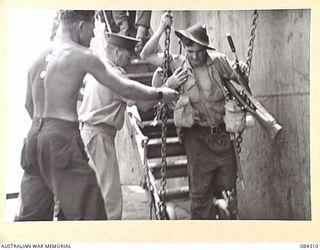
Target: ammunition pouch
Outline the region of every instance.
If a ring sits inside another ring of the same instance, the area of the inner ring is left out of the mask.
[[[236,133],[242,132],[246,125],[246,111],[245,111],[238,106],[235,100],[230,99],[226,101],[225,106],[225,119],[226,131]]]
[[[181,94],[174,109],[173,120],[174,118],[174,123],[176,127],[183,127],[190,128],[193,126],[194,122],[194,111],[192,106],[191,105],[189,97],[187,95]]]

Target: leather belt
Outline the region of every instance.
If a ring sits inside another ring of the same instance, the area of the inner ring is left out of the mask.
[[[209,126],[201,126],[197,124],[195,124],[192,128],[196,130],[204,131],[208,131],[209,134],[213,135],[221,132],[226,131],[225,124]]]
[[[88,124],[84,122],[80,122],[80,130],[95,130],[100,132],[109,134],[115,136],[117,132],[117,130],[112,126],[106,124],[88,125]]]

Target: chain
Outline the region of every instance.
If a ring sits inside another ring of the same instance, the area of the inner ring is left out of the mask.
[[[259,11],[255,10],[252,17],[252,22],[250,34],[249,46],[248,47],[247,58],[246,63],[248,66],[248,76],[249,76],[251,68],[251,63],[253,55],[254,42],[255,38],[255,33],[257,26],[258,12]]]
[[[166,153],[167,127],[168,111],[168,107],[166,104],[162,104],[160,108],[161,109],[160,114],[161,112],[161,122],[162,120],[161,129],[162,133],[161,138],[161,178],[160,182],[161,184],[161,188],[160,193],[161,201],[159,205],[161,215],[160,215],[162,219],[165,219],[167,216],[165,204],[164,202],[166,193],[166,183],[167,185],[166,176],[166,170],[167,166],[166,157]],[[164,49],[163,70],[163,74],[162,81],[163,85],[167,80],[168,78],[169,66],[169,53],[170,39],[171,27],[167,26],[165,30],[165,45]],[[170,14],[170,10],[168,13]]]
[[[242,149],[241,148],[241,144],[243,140],[242,138],[242,134],[244,130],[243,130],[239,132],[237,137],[236,138],[236,145],[238,154],[240,154]]]
[[[163,76],[162,83],[164,84],[168,78],[169,66],[170,61],[169,60],[169,53],[170,39],[171,27],[169,26],[167,26],[165,30],[165,43],[163,65]],[[170,15],[170,12],[169,13]]]
[[[252,22],[251,26],[249,43],[247,57],[246,64],[248,65],[247,76],[249,78],[251,67],[251,63],[252,61],[254,44],[256,28],[257,28],[258,11],[256,10],[255,10],[252,17]],[[243,142],[242,135],[244,130],[240,131],[242,132],[239,132],[236,138],[236,141],[237,151],[239,155],[241,151],[241,146],[242,140]],[[251,103],[248,98],[245,99],[249,106]]]

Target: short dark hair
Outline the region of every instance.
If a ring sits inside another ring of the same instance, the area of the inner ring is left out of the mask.
[[[95,11],[93,10],[60,10],[59,12],[60,16],[60,20],[64,23],[72,23],[74,22],[83,20],[84,21],[91,21],[93,16],[95,15]]]

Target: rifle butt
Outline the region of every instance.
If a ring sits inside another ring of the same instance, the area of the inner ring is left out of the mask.
[[[258,109],[256,109],[254,115],[260,124],[269,135],[272,138],[270,139],[275,139],[279,132],[281,131],[282,127],[272,116],[273,119],[270,119],[270,117],[268,117],[262,112]]]

